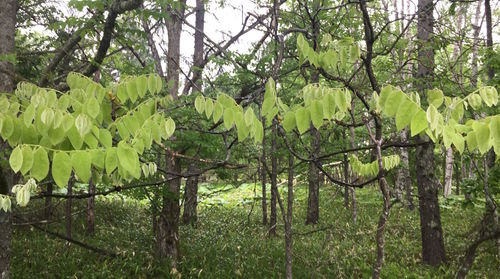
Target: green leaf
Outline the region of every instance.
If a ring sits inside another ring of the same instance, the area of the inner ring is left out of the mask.
[[[473,94],[469,94],[471,95],[467,96],[467,100],[468,102],[474,110],[477,110],[481,108],[481,96],[475,93]]]
[[[139,179],[141,175],[141,171],[139,159],[137,154],[135,150],[134,149],[123,144],[118,146],[117,150],[118,162],[121,167],[129,174],[133,177],[137,179]]]
[[[23,146],[22,149],[22,165],[20,170],[22,175],[24,175],[32,168],[34,159],[33,150],[28,146]]]
[[[23,153],[21,149],[21,146],[17,146],[12,152],[9,159],[9,163],[12,170],[16,173],[21,170],[21,168],[23,164]]]
[[[404,93],[399,90],[395,89],[397,90],[392,90],[392,91],[387,97],[383,106],[383,110],[384,114],[388,117],[393,117],[397,112],[402,101],[405,97]]]
[[[89,115],[90,116],[94,119],[97,117],[100,111],[100,106],[96,98],[94,97],[90,97],[86,103],[86,110]]]
[[[223,115],[224,121],[224,125],[226,129],[226,130],[230,130],[232,127],[234,120],[234,114],[232,109],[225,109]]]
[[[295,113],[292,111],[288,111],[285,115],[283,120],[282,125],[286,132],[291,132],[296,126]]]
[[[442,118],[441,114],[439,113],[435,107],[431,104],[430,104],[427,110],[426,115],[428,121],[430,125],[431,130],[435,131],[438,127],[440,122],[440,118]]]
[[[334,94],[330,93],[328,93],[323,96],[323,111],[324,117],[330,120],[331,119],[334,117],[336,110],[335,98]]]
[[[497,155],[497,157],[500,157],[500,115],[498,115],[491,118],[490,123],[490,129],[493,147],[494,147],[494,150]]]
[[[92,165],[93,165],[100,170],[103,170],[105,166],[105,157],[106,153],[102,150],[95,149],[97,150],[91,150]]]
[[[52,176],[54,180],[59,187],[63,187],[66,186],[69,180],[71,173],[72,169],[71,164],[71,160],[69,156],[64,152],[56,152],[53,159],[52,166]]]
[[[144,75],[142,75],[136,78],[136,87],[140,98],[144,97],[148,89],[148,78]]]
[[[398,131],[402,130],[403,129],[410,124],[412,119],[417,112],[418,110],[418,106],[408,98],[404,97],[396,114],[396,126]]]
[[[214,123],[217,123],[219,121],[223,114],[224,109],[222,104],[218,101],[215,104],[213,113],[213,117]]]
[[[74,170],[76,175],[81,182],[87,183],[89,180],[91,176],[91,164],[92,160],[91,155],[89,152],[85,151],[76,151],[78,152],[73,152],[71,156],[71,164]]]
[[[202,114],[204,112],[205,108],[205,99],[202,95],[198,95],[195,100],[195,108],[199,114]]]
[[[310,113],[312,122],[315,128],[316,127],[318,129],[322,126],[323,122],[323,107],[322,103],[318,100],[314,100],[311,104],[310,109]]]
[[[419,134],[423,131],[428,127],[428,123],[427,121],[426,114],[423,110],[419,109],[418,109],[417,113],[414,115],[411,121],[410,127],[411,131],[411,135],[412,137]]]
[[[90,131],[92,127],[91,122],[85,114],[79,114],[75,121],[75,126],[81,137],[83,137],[90,132]]]
[[[297,124],[297,128],[298,128],[300,134],[302,134],[307,131],[310,127],[310,117],[309,110],[306,109],[301,107],[302,108],[297,109],[296,113],[295,118]]]
[[[105,159],[105,165],[106,173],[109,175],[117,168],[118,164],[118,159],[116,149],[117,148],[113,147],[107,149]]]
[[[130,79],[126,84],[126,88],[128,97],[129,97],[132,102],[132,103],[136,102],[138,98],[138,94],[136,84],[135,79]]]
[[[77,130],[75,126],[72,126],[68,132],[67,131],[67,135],[69,139],[71,144],[74,148],[74,149],[78,149],[77,150],[81,148],[83,143],[83,138]]]
[[[347,103],[346,96],[343,91],[339,90],[338,90],[334,93],[335,95],[335,102],[340,111],[343,112],[347,111],[348,108],[350,104]]]
[[[245,113],[245,124],[250,127],[251,126],[252,126],[255,116],[255,115],[252,108],[251,107],[247,109]]]
[[[253,124],[253,131],[255,142],[256,143],[262,143],[264,134],[264,128],[261,122],[262,121],[256,120]]]
[[[206,117],[209,119],[212,114],[214,107],[214,105],[212,99],[208,98],[205,101],[205,109],[204,109]]]
[[[112,146],[112,138],[111,134],[108,130],[104,129],[100,129],[99,132],[99,140],[104,147],[109,148]]]
[[[428,90],[427,93],[427,97],[428,103],[433,105],[435,108],[439,108],[442,104],[444,99],[444,95],[442,91],[438,89],[434,89],[432,90]]]
[[[473,129],[475,133],[476,137],[477,146],[481,154],[483,154],[487,152],[490,148],[490,130],[487,124],[478,122],[479,121],[475,121],[473,124]],[[24,156],[24,151],[23,154]]]
[[[156,77],[155,75],[149,75],[148,78],[148,88],[151,93],[154,94],[160,91],[160,90],[161,89],[157,88]]]
[[[173,135],[176,126],[174,121],[169,117],[166,122],[165,127],[166,133],[168,138]]]
[[[490,107],[497,104],[498,102],[498,94],[497,90],[493,87],[491,86],[487,86],[489,87],[484,87],[479,90],[479,93],[485,103],[488,107]]]
[[[125,103],[127,101],[128,97],[127,89],[125,84],[122,83],[117,86],[117,96],[119,100],[121,103]]]
[[[23,114],[24,125],[29,126],[32,124],[35,114],[36,110],[35,111],[35,106],[32,104],[30,104],[26,109]]]

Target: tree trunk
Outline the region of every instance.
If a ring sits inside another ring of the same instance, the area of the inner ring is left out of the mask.
[[[407,206],[409,210],[414,210],[412,182],[409,165],[409,155],[407,147],[402,147],[398,149],[401,162],[400,166],[397,170],[396,177],[396,184],[397,184],[396,188],[400,189],[405,191],[406,206]],[[407,129],[403,129],[400,134],[401,143],[408,143],[408,133]]]
[[[65,233],[67,238],[72,238],[72,198],[68,197],[66,201],[65,210]],[[73,194],[72,187],[73,189],[74,179],[74,175],[72,174],[69,180],[67,187],[67,195],[70,196]]]
[[[292,279],[292,271],[293,249],[292,229],[293,209],[294,194],[293,191],[294,169],[294,155],[289,152],[288,169],[288,195],[287,214],[285,226],[285,233],[286,255],[286,279]]]
[[[6,212],[0,209],[0,279],[5,279],[9,278],[10,265],[11,243],[11,227],[10,212]],[[0,169],[0,194],[7,195],[9,194],[11,186],[7,182],[4,170]]]
[[[445,167],[446,165],[445,172],[444,186],[443,195],[444,197],[448,197],[451,194],[452,190],[453,160],[453,150],[451,147],[447,149],[446,154],[445,163],[446,161]]]
[[[196,0],[195,25],[196,28],[194,36],[194,45],[193,66],[191,70],[193,73],[191,80],[186,81],[185,86],[183,90],[183,94],[186,95],[193,86],[193,83],[197,91],[202,90],[202,77],[204,54],[204,33],[205,13],[205,0]]]
[[[17,7],[17,1],[13,0],[2,0],[0,4],[0,56],[7,55],[15,55],[15,31]],[[10,212],[5,212],[0,209],[0,279],[4,279],[9,278],[10,265],[11,239],[11,227]],[[11,76],[3,72],[14,72],[13,64],[0,58],[0,92],[12,92],[14,88],[14,82]],[[12,186],[7,179],[8,170],[3,170],[0,166],[0,194],[7,195],[9,194]]]
[[[178,175],[181,171],[180,159],[174,158],[170,153],[166,157],[166,169],[169,174],[167,176],[168,181],[163,193],[162,209],[158,218],[157,241],[157,256],[160,258],[169,258],[172,262],[172,266],[175,267],[180,255],[179,244],[179,236],[178,232],[179,226],[179,212],[180,214],[179,198],[181,179]]]
[[[183,224],[192,224],[194,225],[197,221],[197,203],[198,205],[197,199],[198,187],[199,175],[189,176],[186,181],[185,192],[184,197],[184,201]],[[199,172],[197,162],[193,161],[188,164],[187,171],[189,175]]]
[[[51,196],[53,193],[53,184],[51,183],[50,182],[47,186],[47,191],[46,189],[47,196],[45,199],[44,215],[46,220],[49,220],[51,216],[52,212],[52,196]]]
[[[473,36],[472,58],[471,67],[471,76],[470,80],[472,88],[477,86],[478,70],[478,53],[480,40],[479,42],[479,36],[481,28],[480,24],[481,16],[481,12],[482,0],[478,0],[475,13],[474,20],[474,24],[472,25],[473,31],[474,29]]]
[[[277,214],[276,202],[277,200],[277,175],[278,171],[277,158],[277,126],[276,119],[274,119],[272,123],[272,131],[271,154],[271,205],[270,224],[269,235],[276,236]]]
[[[87,215],[86,230],[88,234],[94,234],[95,230],[95,196],[93,196],[96,190],[95,185],[92,178],[89,181],[88,190],[89,194],[93,195],[89,197],[87,203]]]
[[[419,207],[421,228],[422,244],[422,259],[423,263],[437,266],[446,261],[438,198],[438,184],[435,177],[434,146],[427,136],[419,136],[418,141],[427,143],[416,147],[416,163],[417,183],[419,198]],[[417,72],[418,88],[422,95],[427,87],[431,89],[434,72],[434,53],[432,39],[434,20],[433,12],[434,8],[433,0],[418,0],[418,7],[417,39],[419,43],[418,54],[418,70]]]
[[[446,260],[443,238],[443,234],[440,217],[440,210],[438,200],[438,186],[434,174],[434,153],[433,155],[434,145],[431,141],[416,148],[416,158],[417,180],[419,199],[419,207],[421,228],[422,246],[422,259],[423,263],[429,264],[434,266],[438,266]],[[429,141],[428,137],[419,137],[421,141]]]
[[[491,9],[490,0],[485,0],[485,6],[486,28],[486,33],[487,37],[486,41],[487,53],[488,56],[493,53],[493,48],[492,27],[492,14]],[[495,72],[492,66],[492,62],[488,60],[487,59],[486,65],[488,77],[488,79],[491,83],[495,75]]]
[[[268,222],[267,217],[267,197],[266,192],[267,174],[268,176],[267,169],[266,158],[265,145],[265,128],[263,134],[264,132],[262,143],[262,153],[261,162],[262,160],[261,169],[262,193],[262,221],[263,225],[267,225]],[[265,118],[262,118],[262,123],[265,123]]]
[[[167,89],[172,97],[176,99],[178,95],[179,86],[180,58],[180,40],[182,29],[182,25],[186,4],[186,0],[181,0],[176,3],[177,8],[173,8],[169,3],[167,6],[167,10],[168,18],[166,21],[166,25],[168,36],[167,66],[167,78],[168,82]]]
[[[319,171],[314,162],[310,162],[309,165],[309,178],[308,176],[309,186],[308,202],[307,213],[306,224],[316,224],[319,220]],[[316,128],[311,125],[312,144],[311,147],[311,154],[310,158],[315,159],[319,153],[320,145],[320,133]]]

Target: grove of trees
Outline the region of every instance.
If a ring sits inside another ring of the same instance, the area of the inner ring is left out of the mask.
[[[243,184],[251,184],[254,196],[248,204],[229,205],[228,199],[221,202],[224,209],[217,218],[236,219],[245,238],[282,244],[277,256],[263,249],[257,253],[274,258],[276,270],[263,270],[264,277],[304,277],[405,277],[399,257],[414,257],[420,275],[463,278],[469,275],[484,278],[500,273],[500,232],[498,203],[500,199],[500,116],[498,90],[500,83],[500,2],[487,0],[252,0],[253,11],[236,10],[251,1],[169,0],[0,0],[0,278],[25,278],[37,273],[33,260],[53,264],[53,260],[28,258],[40,247],[55,247],[57,257],[68,257],[70,248],[86,250],[104,261],[123,262],[124,271],[137,246],[147,246],[149,264],[169,271],[165,274],[122,273],[116,277],[195,277],[189,270],[198,271],[198,277],[217,277],[208,266],[197,269],[189,264],[190,253],[183,242],[201,240],[211,208],[202,202],[209,196],[228,192],[243,196]],[[296,260],[305,263],[310,251],[294,249],[294,243],[322,249],[314,259],[336,266],[348,261],[331,239],[356,239],[358,234],[336,234],[338,229],[359,228],[359,234],[370,235],[362,262],[370,272],[362,274],[295,265]],[[137,215],[145,215],[149,226],[132,225],[125,228],[153,241],[118,246],[99,239],[107,228],[99,219],[125,223],[122,211],[133,203]],[[209,35],[216,27],[205,24],[208,17],[224,18],[223,7],[241,13],[240,31],[223,35],[222,41]],[[393,245],[401,235],[418,241],[418,255],[393,255]],[[470,226],[465,234],[446,230],[443,209],[458,226]],[[257,273],[222,268],[222,276],[254,278]],[[331,214],[340,207],[349,217],[345,220]],[[325,234],[324,242],[315,237],[304,241],[304,235]],[[109,202],[108,196],[128,200],[120,205]],[[60,274],[40,274],[49,278],[70,276],[62,270]],[[208,246],[224,233],[210,235]],[[416,234],[412,234],[411,216],[415,216]],[[33,231],[44,238],[25,239]],[[100,277],[87,270],[80,277]],[[219,259],[216,251],[202,257]],[[237,47],[242,42],[249,42],[250,48]],[[244,210],[242,216],[232,214],[233,210]],[[244,231],[250,228],[259,230],[259,234]],[[46,243],[31,247],[29,241]],[[409,220],[391,218],[393,213]],[[50,237],[63,246],[44,240]],[[17,273],[26,268],[34,273]],[[492,261],[481,260],[490,255]]]

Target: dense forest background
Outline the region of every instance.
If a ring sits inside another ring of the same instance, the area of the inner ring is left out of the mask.
[[[500,232],[498,204],[500,200],[500,119],[497,90],[500,84],[499,0],[254,0],[250,1],[170,0],[0,0],[0,278],[293,278],[452,278],[498,278],[500,273]]]

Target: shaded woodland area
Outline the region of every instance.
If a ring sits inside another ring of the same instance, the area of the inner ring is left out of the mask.
[[[497,90],[500,84],[500,2],[487,0],[268,0],[264,1],[156,0],[0,0],[0,278],[293,278],[494,278],[500,275],[500,232],[498,203],[500,199],[500,119]],[[241,15],[235,23],[228,13]]]

